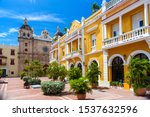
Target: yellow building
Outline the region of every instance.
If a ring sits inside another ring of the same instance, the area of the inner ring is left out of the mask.
[[[18,46],[1,45],[0,45],[0,67],[3,71],[3,73],[2,77],[8,77],[6,76],[10,77],[14,77],[18,76]]]
[[[130,88],[126,80],[127,67],[130,61],[131,56],[140,58],[140,59],[144,58],[150,60],[150,0],[111,0],[107,3],[106,0],[103,0],[101,9],[86,19],[82,18],[80,22],[75,20],[72,24],[71,28],[67,32],[64,36],[59,38],[52,46],[50,53],[54,59],[50,58],[50,62],[54,61],[58,61],[61,65],[65,65],[67,69],[74,67],[78,67],[82,69],[83,76],[85,72],[90,64],[94,61],[98,65],[102,74],[98,79],[99,86],[109,87],[111,81],[118,81],[124,83],[124,87],[129,89]]]

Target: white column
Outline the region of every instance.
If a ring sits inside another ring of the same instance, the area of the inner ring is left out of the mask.
[[[58,38],[58,63],[60,66],[60,40]]]
[[[103,40],[107,38],[107,33],[106,28],[106,24],[103,24],[102,27],[102,38]]]
[[[82,60],[82,76],[85,76],[85,58],[84,53],[85,55],[84,48],[84,22],[85,20],[83,16],[81,21],[82,23],[82,30],[81,28],[82,32],[82,41],[81,39],[82,43],[82,47],[81,45],[82,51],[82,58],[81,56]]]
[[[122,35],[122,16],[119,16],[119,34]]]
[[[66,43],[66,55],[68,55],[68,43]]]
[[[69,62],[67,60],[66,63],[67,70],[69,70]]]
[[[145,22],[145,26],[149,26],[149,21],[148,8],[148,2],[145,2],[144,5],[144,14]]]
[[[103,65],[104,73],[103,72],[104,77],[104,81],[103,86],[105,87],[109,87],[110,86],[108,80],[108,54],[107,50],[104,50],[103,53],[103,63],[104,67]]]

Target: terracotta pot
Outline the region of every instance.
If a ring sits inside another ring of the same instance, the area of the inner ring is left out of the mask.
[[[139,96],[145,96],[146,92],[146,88],[139,88],[135,90],[136,95]]]
[[[79,100],[85,100],[86,98],[86,94],[77,94],[78,101]]]
[[[97,83],[93,83],[92,86],[93,89],[96,89],[97,87]]]

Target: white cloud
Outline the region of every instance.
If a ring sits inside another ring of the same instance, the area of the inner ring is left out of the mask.
[[[13,19],[17,19],[22,20],[26,17],[28,20],[33,21],[40,21],[51,22],[64,23],[63,19],[58,17],[56,14],[49,14],[41,13],[37,13],[23,14],[24,13],[21,14],[17,13],[9,12],[5,10],[0,10],[0,15],[1,13],[0,17],[10,18]]]
[[[10,28],[8,32],[11,33],[19,32],[18,31],[18,29],[16,28]]]
[[[16,28],[9,28],[8,32],[4,32],[0,33],[0,37],[4,38],[8,36],[10,34],[18,32],[18,29]]]
[[[2,33],[0,33],[0,37],[4,37],[3,38],[7,36],[9,34],[5,32]]]

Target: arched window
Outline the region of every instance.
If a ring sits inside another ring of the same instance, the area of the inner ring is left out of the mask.
[[[77,66],[82,72],[82,64],[80,63],[79,62]]]
[[[74,64],[71,64],[70,67],[71,69],[74,68]]]
[[[112,81],[116,81],[121,82],[123,83],[124,81],[124,67],[122,58],[118,57],[115,57],[112,62]]]
[[[140,53],[136,55],[135,54],[134,58],[145,59],[149,60],[147,56],[145,54],[141,53]]]

